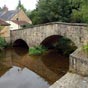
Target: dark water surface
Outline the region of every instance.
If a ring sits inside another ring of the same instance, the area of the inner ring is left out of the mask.
[[[12,48],[8,49],[4,50],[6,51],[0,52],[0,88],[47,88],[56,81],[60,78],[65,74],[66,74],[66,73],[68,69],[69,62],[68,58],[65,57],[60,55],[57,51],[53,50],[48,51],[48,52],[40,56],[29,56],[29,55],[26,49],[18,48]]]

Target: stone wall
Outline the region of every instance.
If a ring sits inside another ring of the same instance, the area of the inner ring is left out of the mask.
[[[78,49],[70,55],[70,60],[69,71],[71,71],[71,72],[79,74],[84,76],[88,76],[88,53],[83,51],[83,50],[84,49],[80,48]]]
[[[11,31],[11,36],[12,44],[15,40],[20,39],[22,39],[27,43],[29,47],[38,45],[46,38],[53,35],[60,35],[66,37],[70,39],[74,42],[77,47],[79,47],[83,44],[88,41],[87,38],[88,40],[88,36],[87,32],[88,34],[87,24],[83,24],[69,23],[62,23],[57,22],[53,23],[49,23],[41,25],[37,25],[37,26],[26,29],[22,29],[13,31]]]
[[[10,30],[9,26],[5,26],[0,32],[0,36],[3,37],[10,37]]]

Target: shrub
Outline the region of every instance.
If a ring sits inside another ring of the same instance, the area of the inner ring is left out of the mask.
[[[23,28],[29,28],[34,26],[31,24],[25,24],[20,26]]]
[[[29,54],[32,55],[40,55],[44,53],[47,49],[45,47],[41,45],[37,46],[29,48]]]
[[[7,45],[7,43],[3,37],[0,37],[0,50],[3,50]]]
[[[83,48],[82,46],[84,52],[88,53],[88,44],[84,45],[83,44]]]

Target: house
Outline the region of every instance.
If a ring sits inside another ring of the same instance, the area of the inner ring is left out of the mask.
[[[19,22],[20,24],[20,22],[24,23],[23,26],[25,23],[29,24],[27,23],[32,24],[32,22],[27,16],[22,9],[10,10],[10,12],[6,6],[5,4],[2,11],[0,11],[0,18],[9,23],[10,24],[12,25],[10,26],[14,28],[11,29],[10,27],[11,30],[16,29],[15,28],[15,25],[13,26],[13,20],[15,24],[15,21],[16,23]],[[20,28],[16,28],[17,29],[18,29]],[[19,27],[19,23],[18,26]]]
[[[0,36],[3,37],[9,37],[10,36],[10,32],[9,28],[10,24],[9,24],[3,20],[1,18],[0,21]]]
[[[6,22],[11,25],[8,26],[7,24],[4,28],[3,26],[3,28],[0,32],[0,36],[5,37],[11,36],[10,35],[10,30],[15,30],[20,29],[22,25],[31,24],[32,24],[32,22],[27,16],[22,9],[10,10],[8,10],[8,9],[5,4],[3,8],[0,12],[0,19],[4,20],[2,21],[5,22]]]
[[[10,26],[10,30],[17,30],[22,28],[26,26],[24,25],[30,24],[28,22],[24,21],[10,20],[12,21],[5,21],[11,24]]]

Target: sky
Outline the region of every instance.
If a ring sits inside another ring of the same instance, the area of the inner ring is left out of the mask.
[[[7,6],[9,10],[13,10],[17,8],[16,7],[18,4],[19,0],[0,0],[0,7],[3,7],[5,4]],[[21,0],[21,2],[27,10],[32,10],[36,8],[36,5],[38,0]]]

